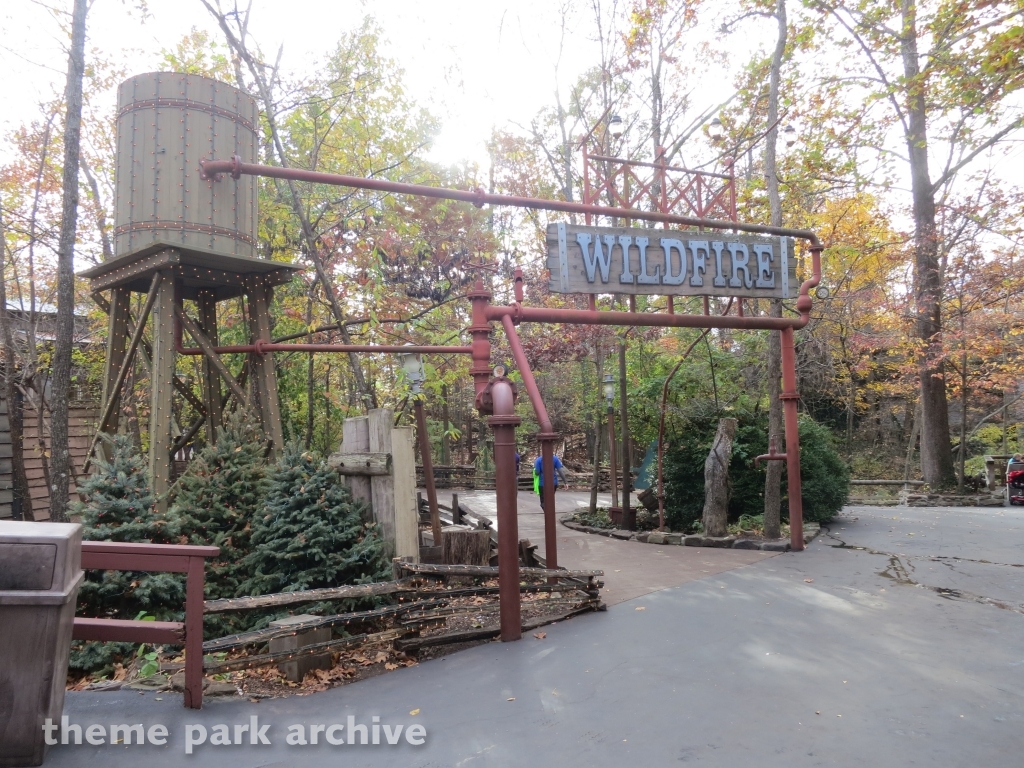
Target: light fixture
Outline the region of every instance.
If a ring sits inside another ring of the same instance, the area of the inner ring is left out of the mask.
[[[426,378],[425,372],[421,355],[417,353],[401,353],[400,356],[402,368],[406,377],[412,385],[414,394],[419,394],[422,384]]]
[[[625,125],[621,117],[617,115],[613,115],[609,120],[608,125],[608,133],[614,138],[619,139],[623,134],[625,129]]]
[[[604,375],[604,382],[603,386],[604,390],[604,395],[606,399],[608,406],[611,407],[615,396],[615,380],[613,375],[609,373]]]
[[[797,133],[795,128],[790,124],[783,129],[784,142],[787,148],[794,146],[797,140]]]
[[[723,123],[720,118],[716,116],[708,125],[708,135],[712,140],[716,141],[722,138],[725,132]]]

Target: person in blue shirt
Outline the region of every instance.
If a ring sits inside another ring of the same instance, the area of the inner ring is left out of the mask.
[[[543,485],[544,481],[542,465],[543,465],[543,460],[542,456],[538,456],[534,463],[535,489],[539,497],[542,509],[543,507]],[[553,458],[553,463],[555,472],[554,485],[555,492],[558,488],[559,477],[563,483],[567,482],[562,462],[556,454]]]

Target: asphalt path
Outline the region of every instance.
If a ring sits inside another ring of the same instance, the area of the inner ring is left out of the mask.
[[[910,766],[1020,766],[1024,760],[1024,509],[916,509],[851,507],[802,553],[787,553],[689,581],[613,605],[609,610],[545,628],[546,636],[507,644],[496,642],[324,693],[252,703],[242,700],[210,700],[201,712],[183,710],[180,695],[133,692],[69,693],[65,712],[73,724],[163,723],[171,731],[167,746],[58,746],[51,748],[47,766],[405,766],[661,766],[692,764],[725,768],[816,766],[879,768]],[[287,726],[344,723],[351,714],[358,723],[421,724],[426,730],[425,744],[373,745],[286,745]],[[185,756],[187,725],[248,724],[254,715],[268,728],[269,745],[199,746]]]

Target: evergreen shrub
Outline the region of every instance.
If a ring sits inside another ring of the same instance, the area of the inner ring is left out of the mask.
[[[704,464],[712,445],[718,422],[717,416],[688,419],[677,424],[673,436],[665,438],[669,444],[665,454],[664,465],[666,524],[676,531],[690,531],[702,515],[704,500]],[[849,470],[836,450],[833,437],[827,428],[802,414],[799,420],[803,509],[805,522],[826,522],[839,512],[848,497]],[[757,516],[764,512],[765,464],[755,470],[753,458],[768,451],[767,413],[731,412],[727,416],[736,417],[739,423],[729,469],[730,486],[729,520],[736,521],[742,515]],[[783,472],[781,485],[783,521],[788,518],[788,497],[785,472]]]
[[[244,561],[249,577],[241,587],[241,593],[254,595],[364,583],[386,579],[390,573],[389,553],[375,523],[364,523],[365,505],[354,500],[336,472],[296,442],[288,445],[272,473],[260,512],[253,521],[251,551]]]
[[[174,522],[157,515],[154,508],[156,499],[150,488],[146,459],[137,452],[130,438],[124,434],[104,438],[110,454],[109,462],[100,456],[95,459],[97,471],[84,481],[80,490],[86,500],[72,504],[72,514],[80,518],[84,540],[168,544],[177,542],[178,530]],[[184,577],[179,574],[89,570],[79,591],[77,611],[79,615],[103,618],[134,619],[140,616],[149,616],[159,620],[181,620],[185,597]],[[82,671],[102,671],[134,652],[135,646],[130,643],[91,643],[73,645],[70,668]]]

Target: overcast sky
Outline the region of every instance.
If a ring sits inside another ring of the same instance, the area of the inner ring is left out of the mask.
[[[314,66],[319,56],[332,49],[342,31],[356,27],[367,14],[375,16],[384,29],[389,53],[405,70],[409,91],[443,121],[443,129],[430,158],[443,162],[486,158],[483,145],[493,126],[516,122],[525,124],[544,105],[552,102],[555,60],[560,46],[556,3],[539,0],[377,0],[372,2],[308,0],[253,0],[251,34],[269,56],[284,44],[283,69],[295,72]],[[38,103],[63,89],[66,64],[66,37],[57,20],[45,7],[29,0],[10,0],[0,4],[0,70],[4,71],[0,128],[4,132],[36,116]],[[120,58],[122,49],[130,73],[154,70],[160,49],[172,48],[193,26],[208,29],[217,41],[223,38],[200,0],[147,0],[148,15],[145,19],[132,1],[94,0],[88,21],[89,46],[105,51],[110,58]],[[562,83],[569,83],[596,58],[593,44],[582,33],[568,38],[561,68]]]

